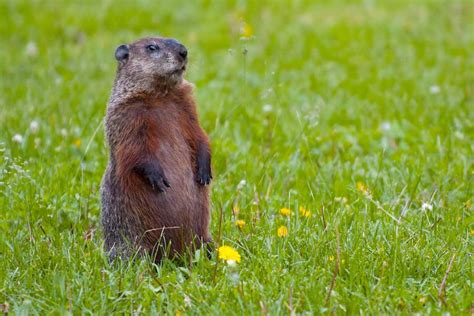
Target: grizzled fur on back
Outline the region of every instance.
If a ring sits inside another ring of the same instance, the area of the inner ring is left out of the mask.
[[[107,109],[105,124],[106,137],[110,150],[109,162],[101,186],[101,196],[102,208],[101,217],[105,241],[105,248],[111,258],[118,256],[126,258],[135,252],[152,254],[158,262],[165,254],[180,255],[188,248],[193,249],[211,241],[209,230],[209,184],[212,177],[210,163],[210,149],[207,136],[199,124],[191,85],[182,78],[187,62],[187,49],[175,40],[162,38],[144,38],[132,44],[118,46],[115,56],[118,61],[117,75]]]

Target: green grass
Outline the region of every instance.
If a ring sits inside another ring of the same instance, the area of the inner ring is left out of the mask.
[[[112,313],[221,314],[316,314],[323,313],[352,314],[471,313],[473,304],[473,209],[474,147],[474,12],[472,1],[300,1],[274,1],[270,3],[239,1],[177,1],[174,5],[143,1],[84,1],[78,2],[1,0],[0,11],[0,303],[7,303],[12,314]],[[100,209],[98,189],[107,161],[102,122],[115,71],[114,48],[119,45],[155,33],[176,38],[186,44],[191,54],[187,78],[195,84],[201,122],[213,144],[212,234],[219,243],[232,246],[243,256],[236,268],[197,255],[191,264],[181,266],[168,261],[156,269],[147,259],[109,266],[103,251],[99,220]],[[340,266],[330,298],[326,301],[337,260],[336,229],[340,236]],[[445,305],[437,295],[452,255],[456,255],[445,285]],[[241,232],[235,225],[232,207],[240,207],[238,218],[247,221]],[[254,35],[244,41],[239,33],[245,21]],[[277,238],[277,227],[285,224],[290,232],[286,238]],[[310,219],[298,215],[300,205],[312,211]],[[283,206],[294,211],[289,219],[278,214]],[[356,189],[358,181],[370,189],[370,195]],[[37,131],[29,127],[33,120],[39,124]],[[15,134],[22,135],[22,142],[14,142]],[[237,188],[242,179],[247,183]]]

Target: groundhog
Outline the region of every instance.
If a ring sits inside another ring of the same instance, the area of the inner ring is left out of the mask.
[[[209,185],[211,181],[211,153],[208,137],[199,124],[195,102],[192,95],[192,85],[182,78],[187,66],[187,48],[174,39],[152,37],[141,39],[131,44],[119,46],[115,51],[118,67],[105,118],[105,131],[110,153],[109,162],[101,186],[101,219],[105,241],[105,249],[111,260],[119,256],[125,259],[134,254],[150,254],[158,262],[165,256],[175,257],[184,254],[187,249],[193,251],[205,244],[210,245],[209,223],[210,219],[209,200]]]

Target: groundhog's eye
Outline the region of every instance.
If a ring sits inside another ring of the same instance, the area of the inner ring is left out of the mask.
[[[151,52],[156,51],[160,50],[158,49],[160,48],[156,45],[152,44],[147,46],[146,45],[146,49]]]

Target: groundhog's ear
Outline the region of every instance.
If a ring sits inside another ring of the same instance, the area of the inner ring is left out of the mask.
[[[115,58],[118,60],[116,61],[122,62],[126,60],[129,56],[129,49],[128,45],[121,45],[119,46],[118,46],[115,52]]]

